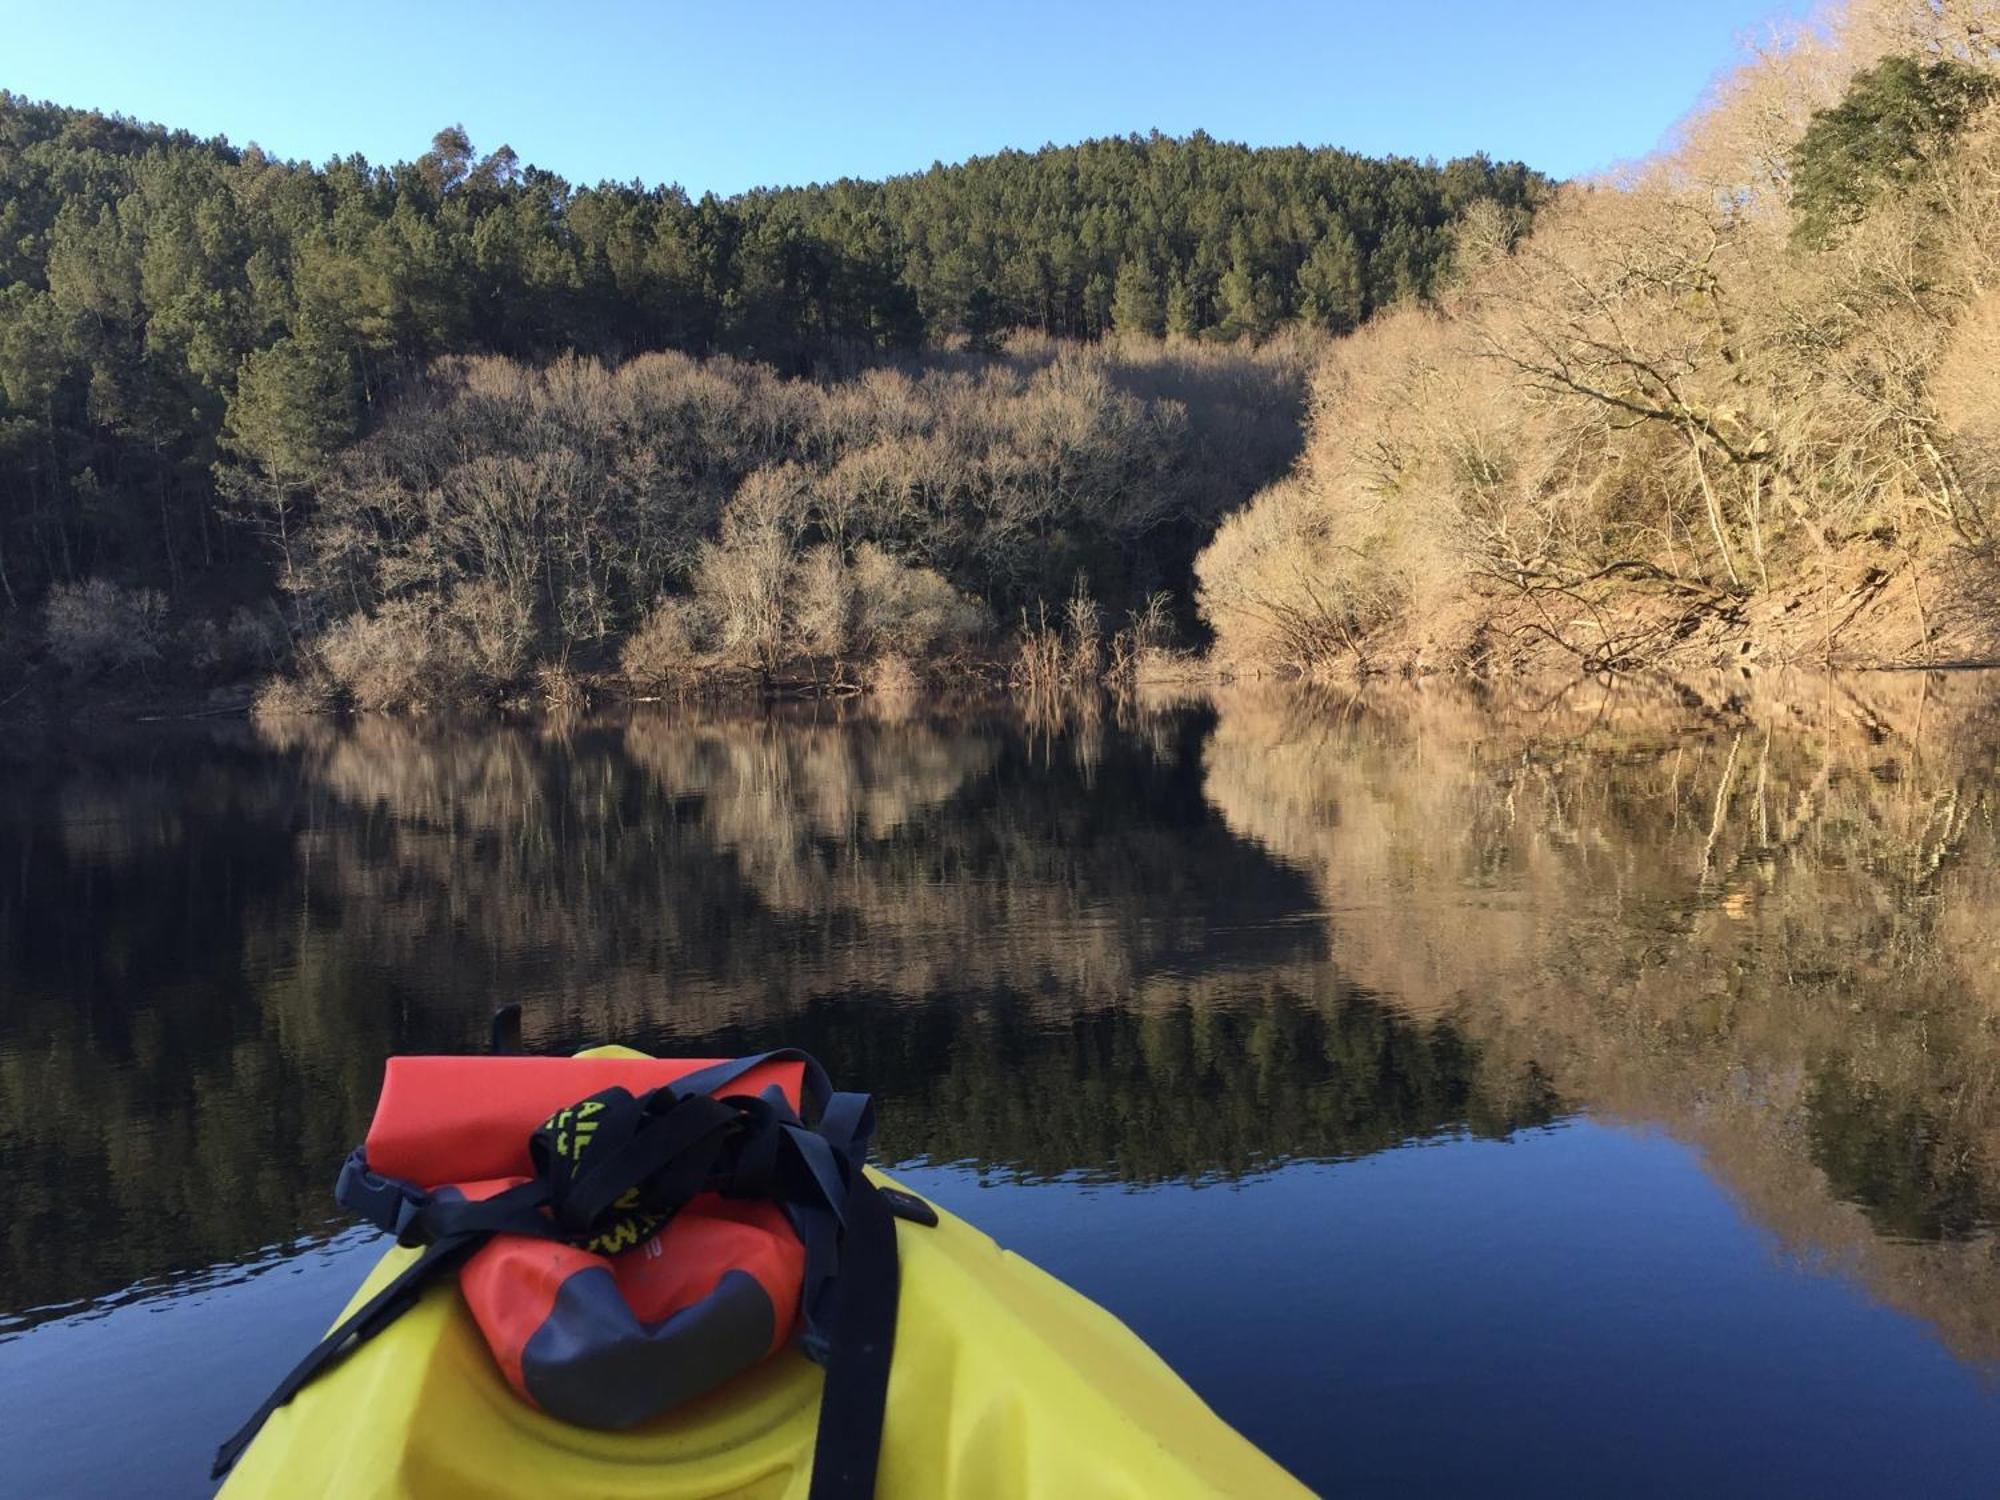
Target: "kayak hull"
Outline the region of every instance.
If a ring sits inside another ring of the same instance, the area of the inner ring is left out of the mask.
[[[921,1497],[1061,1497],[1288,1496],[1307,1491],[1225,1423],[1118,1319],[955,1216],[940,1211],[936,1228],[898,1222],[902,1288],[877,1487],[882,1495]],[[586,1496],[601,1500],[806,1499],[822,1377],[819,1368],[789,1349],[712,1393],[635,1430],[606,1432],[563,1424],[520,1400],[504,1382],[453,1282],[433,1287],[391,1327],[320,1377],[274,1415],[239,1462],[223,1492],[228,1497]],[[356,1307],[392,1278],[416,1251],[392,1248],[349,1304]]]

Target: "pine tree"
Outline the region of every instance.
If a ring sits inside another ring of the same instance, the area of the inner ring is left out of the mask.
[[[353,370],[347,354],[285,338],[244,358],[224,420],[224,444],[240,461],[237,466],[217,465],[221,491],[250,515],[283,555],[288,573],[292,565],[293,519],[309,486],[338,447],[354,435]]]
[[[1254,268],[1247,255],[1239,253],[1218,285],[1220,312],[1219,330],[1225,338],[1261,337],[1270,331],[1276,320],[1273,294],[1268,277]]]
[[[1360,324],[1367,311],[1365,271],[1361,252],[1351,232],[1343,228],[1329,229],[1299,271],[1300,312],[1312,323],[1335,333],[1348,333]]]
[[[1092,273],[1085,285],[1083,295],[1083,332],[1088,336],[1094,337],[1106,331],[1111,323],[1113,296],[1112,284],[1102,271]]]
[[[1156,336],[1162,332],[1163,318],[1157,281],[1151,269],[1143,259],[1134,257],[1121,262],[1117,272],[1111,313],[1113,324],[1118,332]]]
[[[1803,244],[1823,247],[1842,226],[1858,220],[1869,201],[1888,185],[1918,179],[2000,87],[1992,77],[1949,57],[1925,66],[1914,58],[1893,56],[1856,76],[1839,104],[1816,112],[1792,156],[1794,237]]]
[[[1000,337],[1006,325],[1004,311],[995,293],[988,287],[981,285],[974,288],[968,296],[963,321],[969,347],[980,353],[996,353],[1000,346]]]
[[[1172,337],[1193,338],[1200,330],[1198,306],[1192,289],[1183,277],[1176,273],[1170,281],[1166,302],[1165,320],[1167,333]]]
[[[417,172],[435,196],[443,196],[465,178],[474,157],[472,144],[462,125],[455,124],[441,130],[434,136],[431,149],[416,164]]]

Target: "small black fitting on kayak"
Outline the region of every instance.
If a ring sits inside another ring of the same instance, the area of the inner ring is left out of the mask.
[[[879,1186],[876,1191],[880,1194],[895,1217],[927,1227],[936,1228],[939,1222],[937,1212],[931,1205],[915,1195],[902,1190]]]

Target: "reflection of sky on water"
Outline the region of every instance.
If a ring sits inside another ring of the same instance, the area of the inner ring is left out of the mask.
[[[1290,1166],[1235,1186],[1020,1184],[960,1167],[905,1167],[899,1177],[1097,1300],[1134,1326],[1233,1423],[1319,1488],[1362,1493],[1875,1495],[1900,1492],[1975,1493],[2000,1456],[1994,1395],[1979,1371],[1955,1361],[1919,1321],[1880,1306],[1851,1280],[1783,1257],[1678,1144],[1658,1135],[1569,1121],[1499,1142],[1447,1137],[1339,1164]],[[113,1493],[143,1464],[146,1494],[201,1495],[208,1453],[337,1311],[384,1241],[361,1231],[220,1284],[170,1287],[111,1310],[43,1325],[0,1346],[0,1396],[20,1430],[47,1436],[15,1452],[10,1477],[23,1494]],[[115,1413],[116,1441],[76,1412]]]

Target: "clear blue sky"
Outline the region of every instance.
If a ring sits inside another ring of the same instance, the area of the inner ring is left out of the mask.
[[[929,0],[734,1],[316,0],[0,0],[0,88],[65,104],[110,109],[314,161],[357,150],[380,162],[417,156],[439,126],[461,121],[481,151],[508,142],[526,160],[577,180],[677,181],[694,193],[909,171],[994,150],[1159,128],[1272,145],[1303,142],[1440,159],[1481,149],[1565,176],[1643,154],[1694,101],[1743,36],[1801,0],[1680,0],[1671,6],[1615,0],[1150,0]]]

